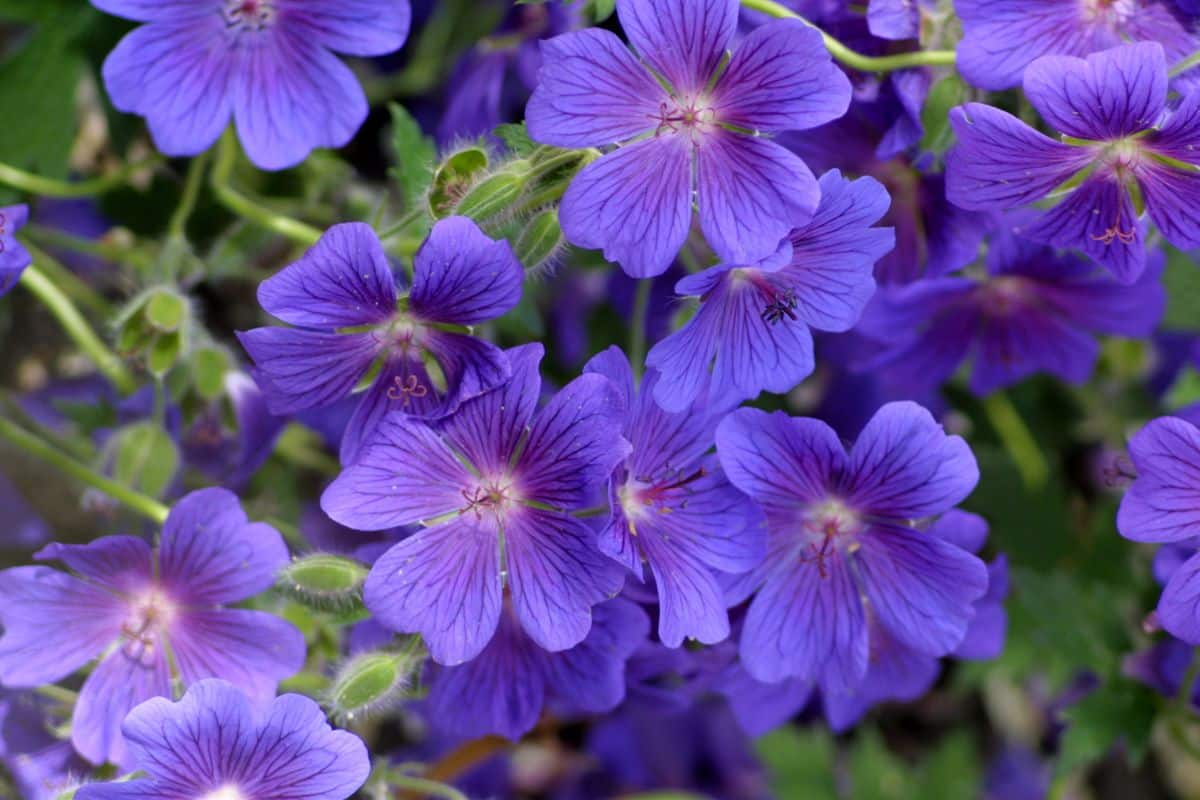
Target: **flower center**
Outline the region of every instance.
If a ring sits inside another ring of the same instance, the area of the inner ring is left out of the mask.
[[[1083,0],[1083,14],[1085,22],[1105,24],[1113,28],[1119,28],[1123,26],[1133,17],[1137,10],[1138,0]]]
[[[1000,276],[989,280],[981,286],[980,293],[981,309],[990,317],[1004,317],[1012,315],[1027,305],[1031,297],[1030,288],[1025,280],[1016,276]]]
[[[133,598],[129,604],[128,615],[122,625],[122,633],[125,639],[123,647],[128,656],[149,665],[156,654],[156,649],[160,640],[168,631],[177,614],[177,609],[173,601],[156,586]]]
[[[694,141],[701,136],[712,132],[716,125],[716,113],[709,99],[704,97],[687,99],[677,99],[661,102],[657,120],[658,124],[655,134],[657,136],[668,133],[689,135]]]
[[[462,489],[462,496],[467,503],[461,510],[463,513],[473,512],[478,520],[486,511],[498,515],[518,501],[515,491],[510,479],[505,477],[482,480],[472,488]]]
[[[200,797],[199,800],[250,800],[243,794],[238,787],[232,784],[228,784],[219,788]]]
[[[271,0],[226,0],[223,14],[227,28],[235,28],[239,30],[260,31],[271,25],[277,17],[275,3]]]
[[[831,498],[808,508],[802,528],[803,546],[801,553],[801,563],[816,563],[822,579],[828,576],[826,559],[846,549],[852,550],[856,547],[855,538],[863,526],[860,517],[840,500]]]
[[[663,514],[670,513],[672,495],[690,493],[689,485],[702,478],[707,474],[705,469],[701,467],[692,472],[685,474],[681,471],[672,471],[658,480],[631,478],[619,490],[619,500],[623,514],[627,520],[632,521],[644,516],[650,509]]]

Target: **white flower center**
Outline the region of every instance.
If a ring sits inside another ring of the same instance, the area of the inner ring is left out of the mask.
[[[228,784],[198,798],[197,800],[252,800],[247,795],[243,794],[239,788],[232,784]]]

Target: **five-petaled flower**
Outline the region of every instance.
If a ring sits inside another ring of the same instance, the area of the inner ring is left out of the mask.
[[[725,66],[723,57],[737,25],[738,0],[617,0],[618,14],[636,55],[612,33],[595,28],[556,37],[543,44],[544,63],[526,113],[530,135],[539,142],[564,147],[620,146],[584,169],[573,181],[561,203],[563,233],[575,245],[600,250],[634,277],[656,276],[668,268],[690,232],[694,193],[702,229],[710,245],[724,259],[748,264],[771,255],[792,228],[812,217],[820,198],[817,182],[802,160],[762,134],[813,128],[843,115],[850,100],[850,81],[832,62],[817,32],[797,20],[776,20],[752,30]]]

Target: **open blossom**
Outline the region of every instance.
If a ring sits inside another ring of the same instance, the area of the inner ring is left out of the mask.
[[[578,246],[600,250],[636,278],[662,274],[677,255],[691,228],[693,195],[699,209],[700,225],[709,244],[724,260],[750,263],[769,256],[792,228],[813,216],[820,198],[816,180],[800,158],[761,135],[815,127],[843,115],[850,100],[850,82],[831,60],[818,33],[797,20],[780,20],[761,25],[744,38],[722,70],[723,57],[737,26],[738,0],[617,0],[617,12],[634,52],[611,33],[595,28],[556,37],[543,44],[544,64],[525,115],[531,137],[539,142],[570,148],[619,146],[581,171],[561,201],[561,219],[566,238]]]
[[[279,169],[297,165],[316,147],[341,147],[349,142],[368,115],[367,100],[353,72],[334,55],[377,56],[399,50],[408,35],[411,13],[408,0],[91,0],[102,11],[146,24],[131,31],[106,59],[103,69],[104,83],[115,107],[122,111],[145,116],[158,149],[170,156],[198,155],[214,143],[233,117],[246,154],[261,169]]]
[[[657,375],[650,373],[636,386],[628,359],[614,346],[593,358],[584,369],[606,376],[624,393],[627,415],[623,431],[633,450],[617,469],[611,489],[612,515],[599,539],[599,548],[643,581],[648,568],[653,577],[659,603],[659,640],[671,647],[678,647],[686,636],[707,644],[721,641],[729,635],[728,616],[715,572],[744,573],[758,565],[764,555],[765,539],[759,512],[751,501],[729,483],[712,453],[715,428],[728,409],[702,398],[677,413],[664,412],[653,397]]]
[[[951,111],[951,123],[959,141],[947,158],[947,194],[952,203],[972,210],[1005,210],[1024,207],[1052,198],[1057,202],[1024,229],[1025,236],[1056,246],[1081,250],[1110,270],[1124,283],[1134,283],[1146,266],[1145,228],[1139,203],[1168,242],[1184,250],[1200,246],[1200,92],[1192,93],[1169,109],[1167,63],[1162,46],[1154,42],[1123,46],[1082,58],[1047,56],[1033,63],[1024,74],[1025,95],[1049,125],[1063,134],[1063,142],[1049,138],[1008,113],[984,104],[970,103]]]
[[[364,743],[352,733],[332,729],[315,701],[294,693],[277,697],[263,709],[257,708],[234,686],[222,680],[204,680],[192,686],[178,703],[160,697],[141,704],[130,713],[122,728],[137,767],[145,776],[128,782],[90,783],[77,790],[76,800],[165,800],[169,798],[208,800],[346,800],[364,784],[372,766]]]
[[[5,631],[0,641],[0,683],[13,687],[32,687],[61,680],[99,657],[99,662],[84,682],[72,721],[71,739],[78,752],[94,763],[130,764],[120,725],[126,714],[141,701],[171,694],[172,665],[185,685],[211,676],[227,679],[260,701],[273,695],[277,682],[295,673],[304,664],[304,636],[289,623],[267,612],[225,607],[270,589],[289,554],[279,533],[264,523],[249,523],[234,494],[222,489],[205,489],[189,494],[174,506],[163,527],[160,545],[154,551],[141,539],[128,536],[105,537],[84,545],[50,544],[37,555],[38,560],[60,560],[72,574],[41,566],[17,567],[0,572],[0,623]]]
[[[1126,538],[1136,541],[1170,544],[1171,563],[1156,564],[1165,583],[1158,607],[1158,619],[1166,631],[1190,644],[1200,644],[1200,555],[1193,547],[1200,538],[1200,430],[1192,422],[1173,416],[1153,420],[1131,439],[1128,452],[1138,475],[1122,500],[1117,519],[1118,531]],[[1184,561],[1184,547],[1191,549]]]
[[[1131,286],[1122,285],[1088,261],[1011,235],[997,235],[992,238],[984,274],[978,277],[950,276],[882,290],[870,304],[857,330],[882,348],[862,364],[871,370],[885,370],[901,386],[914,391],[933,390],[951,377],[965,361],[972,362],[970,389],[980,397],[1043,371],[1074,384],[1089,379],[1101,351],[1095,333],[1140,337],[1151,335],[1165,310],[1166,299],[1157,262]]]
[[[396,631],[421,633],[435,661],[452,666],[477,656],[494,636],[506,594],[523,630],[542,648],[556,652],[578,645],[591,627],[591,607],[616,594],[622,584],[620,568],[597,549],[595,532],[568,512],[594,501],[628,448],[620,435],[623,409],[620,393],[604,376],[581,375],[557,393],[540,411],[535,411],[542,390],[538,370],[543,353],[542,345],[530,344],[508,351],[512,378],[502,387],[464,403],[456,414],[434,428],[403,414],[390,414],[373,430],[358,460],[341,473],[322,496],[322,507],[337,523],[359,530],[380,530],[419,522],[428,526],[393,547],[374,564],[364,589],[365,604],[382,624]]]
[[[1195,8],[1187,8],[1187,0],[955,0],[955,10],[962,23],[964,36],[957,49],[957,67],[968,81],[981,88],[996,90],[1018,86],[1027,67],[1040,56],[1055,55],[1081,57],[1131,41],[1157,41],[1163,45],[1172,63],[1192,54],[1200,45],[1197,28],[1200,18]],[[894,4],[903,0],[886,0]]]
[[[28,208],[23,205],[0,207],[0,296],[4,295],[14,287],[24,271],[32,262],[31,256],[21,243],[15,237],[16,231],[26,223],[28,216]]]
[[[429,420],[453,414],[461,402],[500,386],[509,376],[508,361],[498,347],[469,335],[465,327],[500,317],[519,302],[524,273],[507,242],[490,240],[469,218],[451,217],[438,222],[414,258],[412,286],[402,295],[377,235],[364,223],[334,225],[302,259],[260,284],[259,302],[268,313],[296,327],[265,327],[239,333],[239,339],[257,366],[257,377],[272,412],[280,415],[333,404],[351,393],[363,377],[378,363],[378,372],[346,426],[341,449],[343,461],[353,460],[365,436],[390,410]]]
[[[584,640],[569,650],[551,653],[533,642],[521,627],[507,603],[495,635],[478,657],[460,666],[434,668],[427,707],[431,726],[460,736],[477,737],[495,733],[515,740],[531,730],[540,718],[544,705],[559,715],[609,712],[624,700],[626,687],[625,664],[649,633],[649,618],[634,602],[618,597],[594,607],[592,628]]]
[[[700,296],[699,310],[687,324],[655,345],[647,356],[647,364],[662,373],[654,388],[655,399],[668,411],[682,411],[693,401],[708,378],[711,364],[711,390],[732,401],[755,398],[762,390],[787,393],[812,372],[814,364],[811,328],[832,331],[850,330],[875,290],[874,263],[894,246],[892,230],[872,227],[888,209],[888,192],[872,177],[849,181],[835,170],[821,177],[821,203],[812,219],[794,228],[769,258],[756,262],[729,261],[683,279],[675,286],[678,294]]]
[[[871,623],[916,652],[935,657],[951,653],[963,642],[977,601],[987,592],[988,572],[982,560],[943,538],[917,528],[915,521],[943,514],[967,497],[979,479],[978,467],[968,445],[959,437],[946,435],[926,409],[902,401],[881,407],[847,453],[834,431],[820,421],[749,409],[734,411],[717,428],[717,449],[730,482],[755,499],[765,511],[769,532],[768,555],[758,575],[761,585],[748,610],[740,645],[741,660],[752,677],[768,683],[794,677],[814,681],[831,690],[854,688],[867,675]]]

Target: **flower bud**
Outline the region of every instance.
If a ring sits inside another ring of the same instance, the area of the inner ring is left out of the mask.
[[[477,222],[485,222],[504,214],[521,195],[524,189],[525,179],[520,175],[512,172],[504,171],[490,176],[469,190],[453,209],[455,214],[469,217]]]
[[[514,249],[515,255],[525,268],[531,270],[545,264],[553,259],[564,244],[564,240],[557,209],[549,209],[540,213],[527,223],[517,239]]]
[[[435,220],[449,216],[455,207],[468,190],[488,168],[490,161],[485,148],[473,146],[456,151],[448,156],[435,171],[429,194],[429,209]]]
[[[355,656],[342,666],[328,691],[327,705],[333,718],[343,724],[363,719],[386,710],[405,696],[413,684],[422,659],[411,654],[382,651],[373,651]]]
[[[311,608],[330,610],[345,610],[361,603],[361,591],[368,572],[366,566],[347,558],[329,554],[319,553],[297,558],[280,572],[279,587],[299,602]]]

